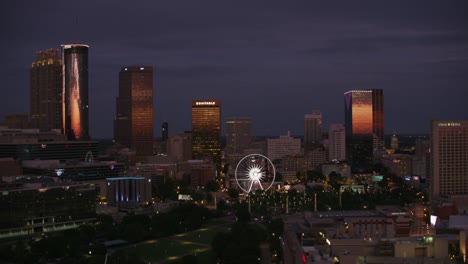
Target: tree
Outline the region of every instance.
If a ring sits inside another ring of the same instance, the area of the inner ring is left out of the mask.
[[[174,180],[167,178],[164,183],[159,184],[154,194],[162,200],[170,199],[175,200],[177,197],[176,186]]]
[[[282,259],[282,249],[280,237],[283,235],[284,229],[284,223],[282,219],[278,218],[279,219],[273,219],[268,222],[267,226],[267,230],[269,237],[270,248],[272,253],[274,253],[274,252],[278,254],[278,259]]]
[[[95,239],[96,235],[96,231],[94,227],[95,226],[87,225],[83,225],[78,228],[78,229],[80,233],[80,242],[81,240],[83,244],[84,243],[88,244]]]
[[[239,223],[247,223],[250,221],[251,217],[250,213],[248,209],[248,205],[244,202],[240,204],[235,214]]]
[[[218,257],[221,257],[223,253],[223,252],[232,239],[232,235],[230,233],[222,232],[218,232],[214,237],[211,244],[212,246],[213,251],[215,252]]]
[[[144,264],[147,262],[145,262],[138,257],[135,251],[131,251],[129,252],[124,250],[121,250],[117,251],[111,255],[110,255],[108,263],[125,264]]]
[[[126,240],[134,242],[139,241],[147,237],[149,233],[149,229],[151,225],[151,219],[147,215],[143,215],[127,214],[123,219],[121,225],[122,235]]]
[[[238,199],[239,197],[239,191],[237,189],[229,188],[228,191],[229,197],[234,200]]]
[[[214,199],[212,194],[211,192],[207,192],[206,195],[206,199],[207,203],[212,203]]]
[[[217,209],[218,213],[222,213],[224,211],[228,209],[228,207],[226,203],[226,201],[222,200],[220,200],[216,206],[216,211]]]
[[[225,175],[226,175],[229,169],[230,164],[226,163],[223,167],[222,171],[221,172]]]
[[[337,190],[340,188],[340,183],[341,183],[343,178],[342,178],[341,174],[338,174],[334,171],[328,175],[328,181],[329,185],[333,187],[336,191]]]
[[[275,179],[276,182],[281,182],[283,181],[283,177],[282,173],[278,172],[276,172]]]
[[[316,181],[325,180],[326,178],[321,171],[315,170],[308,170],[307,173],[307,181]]]
[[[207,183],[205,186],[205,191],[208,192],[215,192],[219,190],[219,185],[216,181],[212,180],[208,182]]]
[[[30,255],[25,242],[22,240],[18,240],[13,247],[13,251],[9,247],[10,251],[9,253],[13,255],[0,255],[3,257],[13,257],[13,259],[7,259],[10,260],[14,260],[15,263],[28,263],[30,260]]]
[[[299,181],[304,183],[305,181],[306,183],[307,178],[308,177],[301,172],[299,171],[297,172],[296,173],[296,177]]]
[[[199,263],[197,257],[194,255],[187,255],[183,256],[180,262],[182,264],[197,264]]]
[[[118,231],[113,220],[112,216],[108,215],[100,214],[98,214],[96,218],[95,230],[97,236],[101,236],[111,240],[117,238],[118,234]]]
[[[124,239],[131,242],[135,242],[143,240],[146,237],[147,233],[145,229],[140,223],[134,222],[126,225],[125,226],[122,235]]]

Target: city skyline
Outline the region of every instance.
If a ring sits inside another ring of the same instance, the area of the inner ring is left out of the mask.
[[[344,113],[341,103],[343,92],[355,89],[384,89],[386,97],[385,112],[385,133],[430,133],[431,119],[466,120],[468,116],[464,102],[466,95],[468,56],[468,19],[462,14],[468,5],[461,1],[448,3],[394,1],[390,3],[379,4],[368,1],[359,6],[340,1],[341,8],[325,3],[281,3],[273,1],[266,4],[222,3],[207,1],[197,4],[188,1],[176,4],[157,1],[130,6],[125,2],[113,2],[111,7],[105,2],[86,2],[69,10],[66,3],[57,2],[24,4],[20,2],[2,3],[2,22],[7,26],[0,30],[5,40],[1,45],[3,62],[0,71],[5,94],[0,99],[0,120],[9,114],[29,114],[29,69],[37,51],[58,48],[65,43],[89,43],[89,128],[91,138],[111,138],[115,113],[114,99],[118,93],[118,70],[125,65],[150,65],[154,67],[154,125],[158,131],[162,121],[168,121],[173,134],[190,129],[190,101],[200,98],[218,98],[223,105],[222,124],[225,117],[234,116],[252,117],[252,135],[278,136],[289,130],[295,135],[303,135],[303,116],[316,109],[322,112],[324,129],[331,123],[344,123]],[[36,10],[41,10],[41,20],[35,19]],[[106,10],[106,20],[100,15]]]

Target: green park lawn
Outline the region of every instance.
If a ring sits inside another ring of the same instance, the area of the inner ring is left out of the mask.
[[[194,244],[188,241],[177,241],[170,239],[167,238],[163,239],[159,239],[154,242],[137,245],[133,247],[125,249],[126,253],[131,253],[135,252],[137,256],[141,259],[145,261],[158,261],[166,259],[170,259],[175,258],[180,255],[206,251],[208,248],[202,245]]]
[[[206,245],[210,246],[214,236],[219,232],[227,232],[228,230],[228,226],[219,226],[221,227],[217,227],[203,228],[197,231],[192,232],[183,234],[176,235],[174,238],[178,240],[188,241],[196,243],[208,244]]]
[[[211,243],[215,235],[219,232],[227,232],[229,227],[226,222],[216,218],[217,221],[208,223],[208,226],[192,232],[180,234],[167,238],[156,239],[148,242],[124,249],[122,250],[127,254],[134,254],[140,258],[141,260],[150,262],[166,260],[170,264],[177,264],[182,256],[187,255],[196,255],[199,263],[214,263],[215,255],[211,248]]]

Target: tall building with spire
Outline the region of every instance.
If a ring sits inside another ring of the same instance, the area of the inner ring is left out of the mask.
[[[382,153],[384,146],[384,97],[382,89],[369,89],[367,90],[352,90],[344,93],[346,142],[347,146],[347,158],[351,163],[353,169],[364,171],[371,170],[374,160],[379,158],[378,154]]]
[[[62,88],[62,121],[63,133],[66,134],[68,140],[74,140],[85,141],[90,139],[89,130],[88,73],[88,54],[89,46],[82,44],[67,44],[62,46],[63,73],[62,80],[63,81]]]
[[[119,94],[116,100],[116,118],[114,121],[114,138],[115,142],[135,150],[137,156],[148,156],[153,154],[154,127],[153,126],[153,68],[149,66],[133,66],[121,68],[119,75]]]
[[[194,100],[192,103],[192,154],[194,159],[212,160],[216,164],[220,164],[221,160],[221,106],[219,100]]]
[[[62,129],[62,63],[59,57],[59,51],[56,49],[50,49],[44,52],[40,51],[36,53],[36,60],[32,63],[30,71],[30,120],[32,128],[37,128],[43,131],[48,131],[52,129]]]

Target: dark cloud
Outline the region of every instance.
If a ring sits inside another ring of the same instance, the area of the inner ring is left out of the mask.
[[[468,22],[466,1],[358,1],[317,2],[313,1],[192,1],[140,1],[136,2],[103,0],[93,1],[2,1],[1,10],[0,78],[5,96],[0,97],[0,116],[12,113],[27,113],[29,109],[29,68],[36,51],[59,47],[62,43],[77,42],[90,44],[90,124],[92,136],[111,137],[120,68],[129,65],[149,65],[154,67],[155,127],[166,119],[170,124],[171,132],[190,129],[190,103],[192,99],[219,98],[222,102],[223,116],[251,116],[254,121],[254,133],[276,135],[290,130],[295,134],[302,134],[304,114],[317,109],[322,111],[325,125],[344,121],[342,99],[344,92],[352,89],[383,88],[385,92],[386,131],[398,130],[402,133],[417,132],[429,132],[429,123],[431,118],[468,119],[466,108],[468,74]]]

